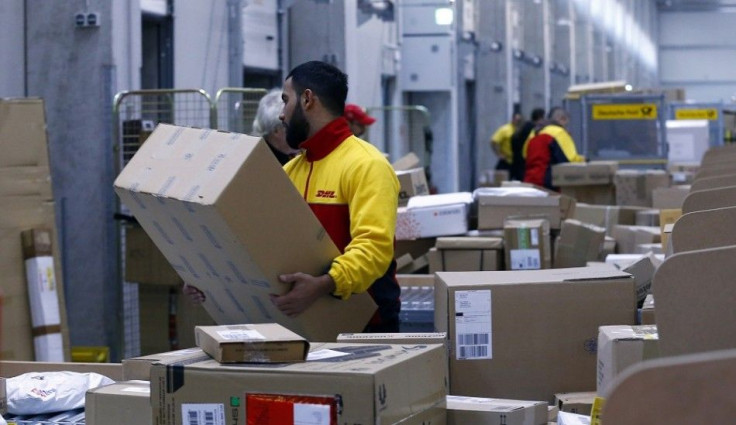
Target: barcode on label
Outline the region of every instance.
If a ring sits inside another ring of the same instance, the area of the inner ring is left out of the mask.
[[[188,404],[184,403],[182,406],[182,413],[183,423],[187,425],[224,425],[224,405],[212,403],[208,404]]]
[[[458,359],[467,359],[490,358],[489,348],[490,344],[490,333],[475,333],[473,334],[458,334],[457,339],[457,347],[458,351],[457,355]]]
[[[512,270],[517,270],[540,269],[541,265],[540,251],[536,249],[519,249],[510,251],[510,261]]]
[[[188,414],[188,424],[191,425],[198,425],[199,423],[198,416],[196,411],[190,411]]]

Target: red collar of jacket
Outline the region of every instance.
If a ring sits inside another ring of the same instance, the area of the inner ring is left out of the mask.
[[[338,117],[326,125],[310,138],[303,142],[299,147],[306,151],[306,159],[311,162],[319,160],[324,158],[352,134],[346,119],[342,117]]]

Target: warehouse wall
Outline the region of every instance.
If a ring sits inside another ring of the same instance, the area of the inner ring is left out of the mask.
[[[688,99],[703,102],[723,101],[730,102],[736,99],[736,41],[733,28],[735,13],[699,12],[663,12],[659,16],[659,43],[660,77],[663,87],[685,88]]]
[[[24,19],[18,19],[23,16],[24,0],[5,0],[0,3],[0,28],[4,29],[0,33],[0,97],[23,97],[25,93],[25,87],[24,64],[25,60],[24,39]]]

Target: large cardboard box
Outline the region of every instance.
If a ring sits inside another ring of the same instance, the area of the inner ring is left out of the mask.
[[[367,293],[354,294],[346,301],[326,295],[297,317],[291,318],[281,313],[270,300],[270,293],[287,293],[291,286],[278,280],[280,274],[300,271],[315,275],[322,274],[339,252],[319,222],[264,143],[253,137],[238,134],[160,124],[138,151],[115,181],[115,190],[184,281],[202,290],[206,295],[204,306],[218,324],[256,323],[279,323],[307,338],[315,340],[332,340],[341,332],[362,330],[375,310],[375,304]]]
[[[399,201],[399,206],[407,206],[410,197],[417,196],[429,195],[429,191],[424,168],[415,168],[409,170],[396,172],[400,184]]]
[[[421,166],[421,161],[417,155],[413,152],[409,152],[409,153],[392,163],[392,167],[397,171],[404,171],[416,168]]]
[[[663,170],[618,170],[615,175],[614,180],[616,188],[616,204],[620,206],[639,206],[652,208],[653,204],[652,193],[656,188],[665,188],[670,186],[670,178],[667,172]]]
[[[636,247],[642,244],[661,243],[661,229],[657,226],[615,225],[613,229],[613,236],[616,240],[617,246],[617,252],[621,254],[628,254],[636,252]]]
[[[531,401],[470,397],[447,395],[447,415],[448,425],[493,424],[516,425],[542,425],[547,423],[548,417],[548,403],[544,401]]]
[[[198,362],[210,359],[209,355],[199,348],[187,348],[178,350],[130,358],[122,360],[122,379],[127,381],[132,380],[139,380],[150,381],[150,371],[153,364],[156,363],[167,365],[180,365]]]
[[[492,237],[439,237],[436,243],[436,247],[430,250],[430,274],[439,271],[490,271],[503,269],[503,239]]]
[[[140,425],[152,424],[152,414],[150,400],[150,384],[146,381],[124,381],[86,391],[85,402],[85,424],[92,425],[129,425],[133,424]]]
[[[429,332],[425,333],[348,333],[340,334],[337,339],[337,343],[365,343],[378,344],[382,343],[387,344],[409,344],[413,345],[424,344],[438,344],[447,345],[447,334],[443,332]]]
[[[48,167],[49,163],[48,158],[44,105],[42,100],[37,98],[26,98],[24,99],[0,99],[0,144],[0,168],[9,167]]]
[[[243,324],[241,325],[201,326],[195,327],[195,338],[198,346],[213,358],[221,363],[236,363],[243,362],[266,363],[278,363],[301,362],[305,360],[309,347],[309,342],[293,332],[277,324]]]
[[[472,194],[465,192],[437,195],[419,196],[411,197],[407,207],[400,207],[398,210],[395,236],[397,240],[408,240],[420,238],[429,238],[439,236],[447,236],[463,234],[468,231],[468,218],[469,206],[472,202]]]
[[[659,357],[659,353],[657,329],[655,325],[647,325],[643,326],[601,326],[599,330],[598,345],[598,368],[597,394],[605,398],[609,393],[615,378],[627,368],[642,361]]]
[[[555,245],[555,249],[553,259],[555,268],[584,267],[588,261],[594,261],[598,259],[600,255],[602,245],[605,238],[605,229],[588,223],[583,223],[577,220],[569,219],[563,221],[559,239]]]
[[[181,424],[184,416],[209,412],[218,415],[222,423],[248,423],[271,424],[292,423],[294,415],[305,413],[332,417],[333,421],[319,423],[359,424],[396,423],[433,407],[442,402],[447,394],[446,353],[442,345],[386,345],[324,343],[313,344],[307,362],[275,366],[254,364],[222,365],[213,360],[183,366],[169,367],[155,364],[152,370],[151,390],[154,424]],[[286,415],[280,420],[247,422],[268,412],[272,415]]]
[[[530,270],[551,268],[551,245],[549,225],[547,219],[508,219],[504,226],[504,239],[505,265],[507,270]]]
[[[435,326],[439,332],[447,332],[452,345],[450,361],[450,393],[457,395],[551,401],[555,392],[594,391],[596,383],[596,360],[595,349],[599,325],[634,324],[636,313],[634,282],[630,274],[603,267],[582,267],[565,269],[483,272],[440,272],[436,274],[435,305]]]
[[[606,263],[611,265],[632,275],[636,283],[637,304],[642,305],[647,296],[650,294],[653,277],[657,269],[662,262],[655,253],[650,252],[645,254],[626,256],[619,255],[611,256],[606,259]]]
[[[489,188],[477,189],[474,193],[477,205],[478,229],[503,229],[506,218],[546,218],[549,222],[550,228],[557,230],[560,226],[560,196],[547,193],[533,188],[521,187],[503,187],[501,188]]]
[[[588,163],[568,163],[558,164],[552,167],[552,185],[560,188],[561,193],[572,197],[579,202],[594,204],[610,205],[615,203],[615,187],[613,183],[613,178],[618,168],[618,163],[614,161],[592,161]]]

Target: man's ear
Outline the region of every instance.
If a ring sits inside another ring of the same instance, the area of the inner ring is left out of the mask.
[[[301,99],[300,97],[300,102],[302,102],[302,107],[305,111],[306,110],[312,107],[316,101],[317,99],[315,93],[310,89],[305,89],[302,94]]]

